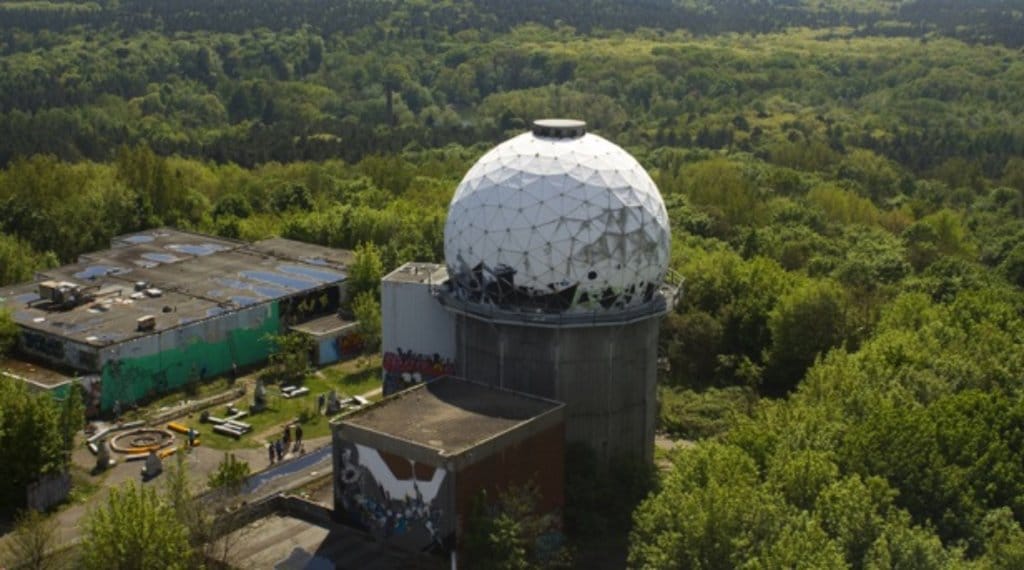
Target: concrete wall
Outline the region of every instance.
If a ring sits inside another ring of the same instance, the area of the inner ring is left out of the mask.
[[[273,301],[150,335],[131,341],[113,345],[101,351],[102,382],[100,389],[101,410],[110,410],[116,401],[127,404],[148,396],[162,393],[178,388],[191,381],[197,381],[230,372],[234,363],[241,368],[265,361],[273,347],[267,336],[279,333],[281,328],[277,302]]]
[[[584,442],[591,446],[603,463],[622,456],[633,456],[648,462],[652,460],[657,407],[655,391],[657,346],[660,318],[655,317],[625,325],[582,328],[553,328],[500,324],[461,315],[457,318],[456,340],[457,344],[456,369],[459,376],[499,387],[526,392],[566,403],[566,437],[569,442]]]
[[[370,533],[378,539],[407,550],[446,553],[456,547],[471,517],[478,496],[484,490],[492,503],[508,487],[535,483],[541,494],[539,506],[542,512],[560,511],[564,504],[564,481],[565,425],[559,410],[557,416],[541,424],[548,426],[522,438],[505,434],[497,439],[512,440],[504,445],[487,440],[453,460],[435,459],[435,465],[348,440],[343,429],[332,428],[335,519]],[[406,443],[375,432],[371,437],[353,436],[392,450],[410,448]],[[438,458],[433,450],[429,455]]]
[[[489,501],[493,501],[505,490],[512,486],[522,486],[531,482],[537,485],[540,495],[539,510],[545,513],[560,510],[564,505],[564,482],[565,424],[561,422],[522,441],[508,446],[458,471],[456,475],[455,499],[458,516],[457,538],[461,548],[466,525],[470,522],[477,498],[481,492],[486,492]]]
[[[99,349],[93,346],[75,342],[59,336],[39,331],[25,327],[21,327],[18,343],[18,348],[23,352],[59,367],[67,367],[84,372],[94,372],[98,370],[99,364]]]
[[[341,355],[339,338],[324,338],[319,340],[316,352],[317,354],[317,366],[322,366],[334,363],[340,361],[342,357]]]
[[[452,316],[431,296],[429,284],[401,282],[383,280],[381,286],[382,316],[382,351],[387,352],[397,352],[398,348],[431,355],[435,353],[447,358],[454,358],[455,348],[453,341],[454,325]]]
[[[382,311],[382,349],[384,356],[384,380],[385,394],[389,394],[409,385],[451,373],[450,366],[455,355],[454,332],[455,328],[453,316],[440,305],[430,292],[430,285],[423,283],[412,283],[385,279],[381,285]]]

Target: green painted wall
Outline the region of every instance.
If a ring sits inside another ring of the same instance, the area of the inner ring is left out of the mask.
[[[207,342],[194,337],[187,345],[168,349],[150,355],[114,360],[106,363],[103,368],[100,406],[102,411],[109,411],[117,400],[127,404],[148,396],[167,392],[183,386],[191,380],[198,380],[205,367],[205,379],[228,373],[235,362],[240,368],[266,361],[273,348],[273,344],[267,340],[268,335],[278,335],[280,330],[279,304],[275,301],[269,305],[268,315],[257,327],[227,331],[224,341],[216,342]]]

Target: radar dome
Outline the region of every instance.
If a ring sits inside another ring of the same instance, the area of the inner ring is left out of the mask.
[[[445,227],[445,256],[454,293],[466,300],[513,309],[534,308],[549,311],[608,311],[643,305],[653,299],[665,275],[669,261],[670,231],[666,209],[657,187],[642,166],[627,151],[599,136],[586,133],[584,122],[564,120],[535,121],[533,131],[515,137],[491,149],[466,173],[451,202]]]

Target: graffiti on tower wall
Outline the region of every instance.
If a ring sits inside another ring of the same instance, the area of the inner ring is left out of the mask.
[[[428,355],[403,350],[399,348],[394,352],[384,353],[383,362],[384,379],[383,386],[383,395],[388,395],[425,381],[448,375],[454,375],[455,371],[454,362],[450,359],[442,357],[438,354]]]
[[[335,494],[336,510],[344,522],[370,532],[378,539],[409,550],[420,551],[446,551],[452,546],[454,526],[451,519],[455,514],[446,511],[444,505],[451,492],[446,470],[419,463],[369,447],[336,439],[334,451]]]

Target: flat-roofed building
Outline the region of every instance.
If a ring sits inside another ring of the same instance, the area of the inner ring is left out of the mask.
[[[476,499],[483,491],[492,499],[511,486],[536,484],[540,497],[539,509],[547,513],[563,506],[565,425],[563,403],[450,377],[443,377],[412,387],[332,423],[335,497],[335,515],[338,520],[370,532],[379,539],[409,550],[451,553],[459,546]]]
[[[335,315],[343,299],[347,265],[353,257],[350,252],[278,238],[251,243],[163,228],[113,238],[110,249],[82,255],[77,262],[39,273],[33,282],[0,288],[0,305],[9,309],[21,331],[18,348],[23,357],[82,379],[91,412],[111,410],[118,401],[124,405],[198,381],[264,362],[273,349],[271,337],[308,322]],[[340,327],[321,325],[324,334],[342,332]],[[67,382],[50,382],[63,390]]]

